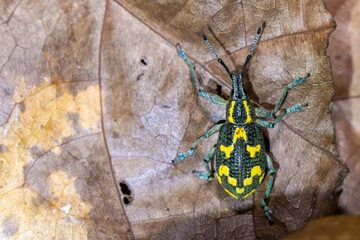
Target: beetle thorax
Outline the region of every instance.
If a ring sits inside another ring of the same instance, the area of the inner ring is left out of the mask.
[[[254,115],[254,107],[252,103],[249,99],[239,100],[230,99],[226,106],[226,121],[233,124],[240,125],[249,124],[253,121]]]

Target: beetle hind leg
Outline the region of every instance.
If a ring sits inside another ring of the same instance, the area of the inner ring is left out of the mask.
[[[271,209],[268,207],[269,195],[271,191],[273,184],[274,177],[275,173],[275,169],[274,169],[272,164],[272,160],[266,153],[267,161],[267,167],[269,171],[270,175],[270,177],[268,185],[266,192],[262,201],[262,206],[264,210],[265,215],[271,225],[273,222],[273,221],[271,217],[272,213]]]
[[[204,180],[206,179],[210,181],[211,180],[213,179],[213,175],[210,170],[209,164],[214,155],[215,155],[216,151],[216,147],[214,147],[208,152],[204,159],[206,172],[202,171],[199,171],[193,170],[193,174],[198,175],[199,179]]]

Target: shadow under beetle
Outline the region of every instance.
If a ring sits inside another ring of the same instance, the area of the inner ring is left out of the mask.
[[[249,54],[246,59],[242,72],[235,70],[231,72],[223,61],[216,53],[209,43],[204,34],[203,38],[210,49],[214,54],[218,62],[223,66],[230,77],[232,82],[232,91],[230,99],[227,101],[219,96],[214,94],[208,93],[200,89],[198,81],[194,71],[194,63],[188,60],[184,50],[180,50],[180,45],[176,44],[178,54],[186,63],[189,67],[191,76],[199,95],[216,104],[226,105],[226,122],[224,123],[215,125],[194,143],[189,151],[183,153],[179,153],[172,162],[183,159],[193,154],[196,147],[203,140],[218,132],[219,134],[216,146],[209,151],[204,160],[206,171],[192,171],[201,179],[212,180],[214,175],[210,172],[209,163],[212,158],[216,155],[215,166],[216,176],[219,182],[226,192],[236,199],[242,199],[247,197],[254,192],[263,181],[266,171],[270,172],[270,179],[266,192],[262,201],[262,205],[266,217],[270,223],[274,223],[271,218],[272,212],[268,206],[269,195],[272,188],[275,171],[273,167],[271,158],[265,152],[264,141],[260,126],[264,127],[273,128],[282,118],[286,114],[296,111],[300,111],[309,104],[302,105],[298,104],[290,108],[281,110],[278,116],[274,116],[284,101],[288,90],[295,86],[304,82],[310,75],[309,73],[304,77],[298,77],[290,84],[284,85],[282,93],[274,109],[271,112],[260,107],[254,107],[252,101],[247,97],[243,87],[243,80],[245,71],[253,54],[254,48],[259,38],[261,31],[261,27],[259,27],[256,37],[253,43]],[[273,118],[275,121],[266,121],[260,118]]]

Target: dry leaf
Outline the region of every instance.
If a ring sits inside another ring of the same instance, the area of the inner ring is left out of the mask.
[[[360,103],[360,61],[359,48],[360,36],[359,32],[360,24],[360,2],[352,0],[343,1],[327,0],[327,8],[333,13],[337,23],[337,29],[331,36],[328,52],[332,59],[335,88],[336,94],[334,104],[333,119],[335,124],[337,148],[341,157],[349,167],[350,171],[349,175],[344,182],[344,190],[339,201],[339,210],[347,214],[360,215],[360,204],[358,200],[360,197],[360,165],[359,161],[360,157],[360,153],[359,149],[360,143],[360,115],[359,111]]]
[[[336,216],[332,216],[319,219],[311,222],[298,232],[292,234],[282,240],[325,240],[329,239],[346,240],[352,240],[357,238],[360,234],[359,226],[360,220],[359,216],[338,215]]]
[[[304,2],[280,0],[276,1],[136,1],[49,1],[5,2],[0,5],[1,21],[1,81],[0,86],[1,108],[1,154],[0,223],[2,227],[1,238],[78,239],[82,238],[137,239],[253,239],[257,237],[268,239],[279,238],[302,227],[310,220],[333,213],[346,168],[336,156],[329,106],[334,93],[326,49],[329,36],[335,25],[321,0],[313,0]],[[246,84],[249,94],[257,103],[270,109],[274,106],[281,93],[282,85],[292,82],[298,75],[313,74],[307,82],[291,90],[284,105],[289,107],[297,103],[309,103],[310,107],[303,112],[290,115],[273,130],[264,129],[277,174],[270,202],[276,224],[270,227],[266,221],[260,202],[265,191],[266,183],[252,196],[240,203],[232,200],[216,181],[209,182],[201,181],[191,174],[193,169],[202,170],[204,154],[217,142],[215,136],[200,144],[194,156],[172,166],[171,161],[177,153],[185,150],[213,124],[224,118],[224,109],[198,98],[185,64],[176,54],[175,43],[179,41],[195,63],[202,89],[229,96],[230,81],[200,37],[202,32],[207,34],[210,42],[231,68],[241,67],[248,53],[257,29],[264,21],[266,26],[250,63]]]

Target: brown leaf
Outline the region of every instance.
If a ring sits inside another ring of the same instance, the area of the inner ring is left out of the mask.
[[[333,13],[338,25],[336,30],[330,39],[330,44],[328,52],[331,57],[333,65],[333,71],[336,94],[334,104],[333,118],[335,124],[337,148],[341,157],[349,167],[350,171],[349,175],[344,182],[344,190],[339,201],[339,210],[347,214],[360,215],[360,205],[358,200],[360,196],[359,181],[360,183],[360,168],[359,161],[360,153],[359,149],[360,141],[360,116],[359,112],[360,100],[360,74],[359,69],[360,65],[359,44],[360,40],[359,29],[359,24],[360,2],[351,0],[343,1],[338,1],[326,0],[329,11]]]
[[[136,239],[166,239],[176,237],[180,239],[252,239],[259,237],[266,239],[279,238],[304,226],[308,221],[333,212],[346,169],[336,155],[329,109],[333,91],[329,60],[325,52],[329,35],[335,26],[322,1],[262,1],[59,1],[3,3],[0,7],[1,19],[1,91],[0,140],[1,152],[0,199],[2,238],[94,238],[129,239],[134,235]],[[264,21],[266,26],[250,63],[246,83],[249,94],[257,103],[269,109],[273,108],[282,91],[282,85],[290,83],[299,75],[312,74],[306,83],[291,90],[283,107],[289,107],[299,103],[310,103],[308,110],[288,116],[272,130],[264,130],[269,142],[269,150],[273,158],[277,174],[270,202],[276,224],[270,227],[266,221],[260,203],[265,190],[266,183],[252,196],[241,202],[237,202],[224,192],[216,181],[209,182],[201,181],[191,174],[193,169],[202,169],[204,155],[216,142],[216,135],[203,142],[192,157],[173,165],[171,161],[177,153],[188,149],[192,143],[216,122],[224,118],[224,109],[198,97],[189,74],[188,68],[176,54],[175,43],[179,41],[196,65],[196,70],[203,89],[229,96],[230,81],[201,38],[201,33],[206,33],[213,46],[231,68],[239,68],[243,64],[257,29]]]
[[[296,233],[292,234],[282,240],[297,240],[301,239],[301,240],[305,239],[322,240],[328,239],[349,240],[356,239],[360,233],[359,229],[360,217],[358,216],[336,215],[338,216],[332,216],[319,219],[311,222],[305,226],[305,228]]]
[[[117,192],[117,184],[113,177],[110,157],[102,132],[101,97],[98,75],[99,71],[99,54],[105,7],[104,3],[91,2],[55,1],[28,1],[15,4],[1,3],[2,18],[1,31],[1,71],[0,94],[1,98],[0,173],[0,211],[1,239],[82,239],[86,237],[93,238],[131,239],[130,226]]]

